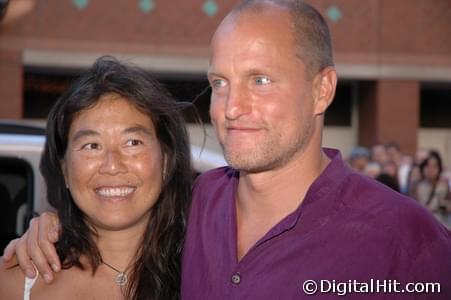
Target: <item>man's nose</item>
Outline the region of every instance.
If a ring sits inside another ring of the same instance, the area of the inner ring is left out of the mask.
[[[117,149],[110,149],[105,152],[105,154],[103,158],[102,164],[99,171],[101,173],[113,175],[126,172],[127,170],[127,166],[126,164],[124,155]]]
[[[232,120],[238,119],[239,117],[248,113],[251,111],[251,100],[247,91],[246,87],[237,84],[231,87],[227,96],[226,103],[226,110],[225,114],[227,119]]]

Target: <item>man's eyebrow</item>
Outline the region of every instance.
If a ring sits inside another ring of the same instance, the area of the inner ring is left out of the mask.
[[[261,68],[251,68],[248,70],[246,70],[246,74],[247,76],[258,75],[263,75],[268,73],[268,69],[270,68],[263,67]],[[213,70],[209,70],[208,72],[207,70],[207,78],[214,77],[224,77],[223,75]]]
[[[221,74],[218,73],[213,70],[212,71],[211,69],[207,71],[207,78],[214,76],[217,77],[222,77]]]
[[[83,137],[90,136],[98,136],[99,134],[98,132],[90,129],[82,129],[78,131],[77,131],[72,138],[73,143],[74,142],[79,139]]]
[[[153,136],[152,132],[150,129],[140,125],[136,125],[138,126],[129,127],[123,130],[122,132],[123,134],[138,133],[142,133],[149,136]]]
[[[252,68],[246,71],[246,75],[250,76],[255,75],[263,75],[268,73],[266,69],[264,68]]]

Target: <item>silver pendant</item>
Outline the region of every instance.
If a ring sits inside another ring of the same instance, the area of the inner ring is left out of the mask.
[[[128,278],[126,274],[127,273],[121,272],[116,276],[115,280],[117,284],[117,285],[122,286],[126,284],[128,280]]]

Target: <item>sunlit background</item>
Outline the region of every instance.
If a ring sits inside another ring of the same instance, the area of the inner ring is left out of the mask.
[[[167,85],[177,98],[184,101],[191,101],[195,99],[204,121],[208,123],[208,93],[205,75],[208,65],[208,43],[214,30],[226,13],[237,1],[211,0],[170,1],[156,0],[111,1],[103,0],[0,0],[2,20],[0,24],[0,118],[44,120],[51,105],[77,74],[91,64],[101,54],[113,54],[141,66]],[[337,67],[340,78],[337,96],[326,117],[325,144],[339,148],[346,154],[356,145],[370,146],[376,143],[397,142],[405,153],[413,155],[417,148],[434,148],[443,153],[446,164],[450,164],[451,149],[451,0],[405,0],[401,1],[381,0],[312,0],[308,2],[320,10],[331,27]],[[208,146],[218,149],[212,139]]]
[[[101,55],[111,54],[140,66],[166,85],[179,101],[194,101],[207,128],[206,149],[221,153],[209,123],[209,90],[205,74],[208,68],[209,40],[220,21],[238,0],[139,0],[121,1],[97,0],[0,0],[0,119],[12,119],[43,124],[51,106],[75,77]],[[419,151],[435,149],[442,155],[445,166],[451,165],[451,0],[307,0],[323,14],[331,29],[339,81],[336,97],[325,118],[324,144],[341,150],[347,159],[359,145],[369,149],[377,144],[396,143],[403,155],[414,156]],[[193,145],[201,145],[204,137],[196,124],[190,123],[190,132]],[[194,119],[188,112],[187,119],[191,123]]]

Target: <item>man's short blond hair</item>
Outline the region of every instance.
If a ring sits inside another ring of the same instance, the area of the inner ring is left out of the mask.
[[[290,14],[292,19],[294,40],[297,46],[296,52],[298,57],[303,61],[306,66],[308,73],[313,75],[325,68],[330,66],[334,66],[331,37],[328,27],[324,19],[316,9],[300,0],[244,0],[232,9],[231,14],[240,14],[245,12],[258,13],[276,7],[286,10]]]

